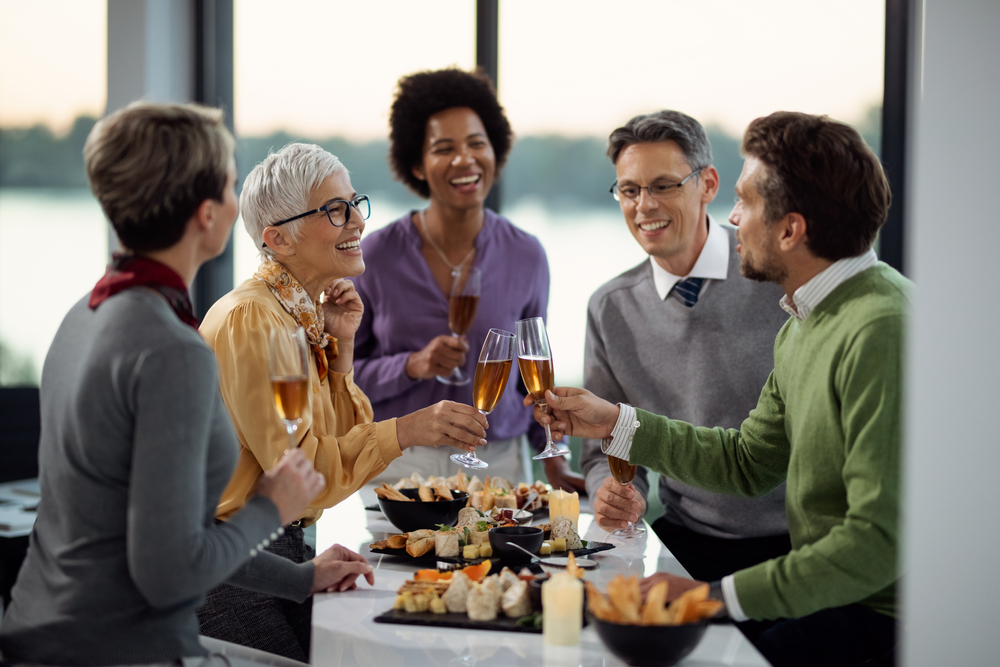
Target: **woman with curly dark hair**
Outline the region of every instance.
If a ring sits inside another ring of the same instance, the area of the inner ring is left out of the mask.
[[[411,212],[365,239],[362,248],[372,267],[379,267],[354,280],[367,308],[355,338],[355,379],[371,400],[376,420],[404,415],[443,399],[472,403],[472,384],[461,386],[436,381],[458,367],[472,377],[480,349],[491,326],[511,330],[516,320],[546,315],[549,286],[547,259],[539,241],[484,206],[486,199],[508,156],[513,132],[487,76],[452,68],[411,74],[400,79],[390,118],[390,162],[397,178],[429,203],[426,209]],[[522,446],[529,434],[533,446],[544,445],[544,433],[537,429],[517,392],[516,367],[505,394],[490,416],[489,445],[478,448],[477,455],[489,464],[488,473],[515,482],[527,479]],[[454,338],[448,328],[449,299],[454,275],[467,266],[476,266],[482,271],[482,288],[475,320],[467,336]],[[447,452],[407,450],[380,475],[380,479],[398,479],[416,472],[424,476],[454,473]],[[563,456],[544,460],[548,479],[556,487],[584,489],[582,477],[571,474]]]

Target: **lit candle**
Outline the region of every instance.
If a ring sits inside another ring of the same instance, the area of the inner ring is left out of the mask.
[[[550,521],[557,516],[564,516],[568,518],[572,521],[574,531],[579,532],[578,528],[579,512],[579,495],[577,492],[569,493],[562,490],[552,490],[549,494],[549,507]]]
[[[555,573],[550,579],[542,584],[543,630],[544,643],[559,646],[579,645],[582,622],[583,604],[583,585],[581,581],[568,573]]]

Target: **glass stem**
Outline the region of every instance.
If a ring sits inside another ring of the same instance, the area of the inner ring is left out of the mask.
[[[548,424],[544,424],[544,428],[546,435],[547,442],[545,447],[549,448],[554,447],[554,445],[551,434],[550,425]],[[543,413],[547,415],[550,414],[547,404],[543,402],[539,402],[539,406]]]
[[[286,422],[286,428],[289,438],[290,445],[290,449],[294,449],[297,448],[297,442],[296,444],[295,434],[297,430],[297,424],[293,422]]]

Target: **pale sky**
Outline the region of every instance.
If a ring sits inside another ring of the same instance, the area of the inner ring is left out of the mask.
[[[517,135],[552,133],[602,136],[635,113],[673,107],[738,134],[752,118],[780,109],[825,113],[849,121],[858,120],[867,106],[882,99],[884,4],[881,0],[842,0],[836,4],[795,0],[668,2],[658,0],[501,0],[499,93]],[[394,85],[400,75],[421,69],[474,64],[475,3],[470,0],[374,0],[360,1],[302,0],[235,0],[235,119],[238,132],[254,135],[282,128],[305,137],[344,135],[359,139],[384,137]],[[0,0],[0,126],[22,126],[43,121],[62,131],[78,113],[101,114],[106,100],[106,2],[102,0]]]

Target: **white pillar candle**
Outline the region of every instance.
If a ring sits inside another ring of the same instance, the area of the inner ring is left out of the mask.
[[[578,528],[579,514],[579,495],[577,492],[569,493],[562,490],[552,490],[549,494],[549,507],[550,521],[557,516],[564,516],[568,518],[572,521],[574,531],[579,532]]]
[[[544,643],[559,646],[571,646],[579,644],[582,624],[583,604],[583,584],[579,579],[564,572],[554,574],[550,579],[542,584],[543,628]]]

